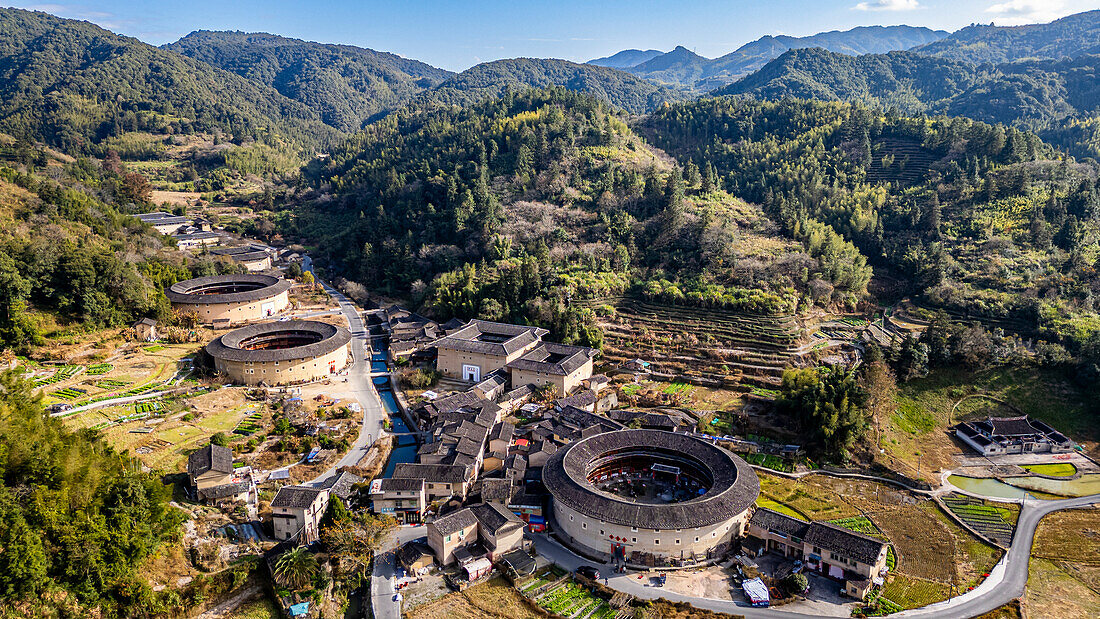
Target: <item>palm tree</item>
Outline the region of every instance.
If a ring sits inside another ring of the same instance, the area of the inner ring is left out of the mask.
[[[295,590],[303,589],[311,583],[319,568],[316,558],[305,547],[300,547],[285,553],[278,558],[275,564],[274,575],[277,581],[285,586]]]

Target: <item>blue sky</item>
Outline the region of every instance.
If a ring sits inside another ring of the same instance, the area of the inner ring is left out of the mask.
[[[65,17],[88,20],[116,32],[156,44],[168,43],[196,29],[262,31],[315,41],[350,44],[391,52],[456,71],[484,61],[522,56],[562,58],[581,62],[628,48],[668,50],[681,44],[704,56],[717,57],[765,34],[803,35],[858,26],[904,24],[951,30],[976,22],[1009,25],[1049,21],[1071,13],[1100,8],[1100,0],[653,0],[585,2],[580,0],[541,1],[503,0],[432,2],[417,0],[319,0],[312,2],[233,0],[82,0],[51,2],[6,2],[11,6],[47,11]]]

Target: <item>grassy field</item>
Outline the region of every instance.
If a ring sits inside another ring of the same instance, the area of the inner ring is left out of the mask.
[[[247,602],[231,613],[225,616],[225,619],[281,619],[282,614],[275,603],[266,596]]]
[[[807,480],[793,480],[766,474],[759,474],[761,489],[760,495],[763,499],[786,506],[803,518],[823,520],[831,520],[859,515],[859,510],[835,492]]]
[[[499,578],[495,578],[487,582],[474,586],[461,593],[451,593],[439,599],[417,607],[407,615],[408,619],[481,619],[487,617],[494,617],[498,619],[541,619],[541,615],[529,606],[527,601],[513,588],[506,582]]]
[[[919,608],[946,599],[950,593],[950,586],[942,583],[898,574],[890,577],[883,589],[882,596],[905,609]]]
[[[786,505],[767,498],[762,496],[759,496],[756,501],[756,506],[767,508],[777,512],[785,514],[789,516],[803,520],[808,520],[806,516]]]
[[[892,543],[898,556],[898,572],[906,576],[951,583],[955,575],[955,561],[956,540],[949,530],[936,519],[925,505],[918,507],[900,507],[871,514],[871,520]],[[902,600],[890,599],[898,604],[902,604]]]
[[[1024,609],[1030,616],[1063,619],[1094,619],[1100,606],[1100,595],[1062,569],[1055,562],[1039,558],[1031,558],[1029,565],[1029,576],[1024,598]]]
[[[1001,550],[978,539],[953,521],[934,504],[928,503],[925,510],[935,518],[950,535],[954,541],[955,552],[954,559],[954,582],[963,590],[978,584],[1000,559],[1003,554]]]
[[[1021,468],[1037,474],[1054,477],[1072,477],[1077,471],[1076,467],[1070,463],[1050,463],[1048,464],[1025,465]]]
[[[1046,559],[1100,565],[1100,510],[1089,509],[1087,510],[1071,510],[1053,513],[1043,518],[1037,531],[1032,555]]]
[[[914,468],[920,454],[923,474],[954,466],[952,455],[959,450],[944,431],[951,423],[993,415],[1016,415],[1016,409],[1046,422],[1080,442],[1094,442],[1100,440],[1100,425],[1093,423],[1088,412],[1092,406],[1088,395],[1058,371],[1037,368],[997,367],[974,372],[954,368],[934,371],[924,378],[912,380],[899,386],[898,411],[884,424],[882,446],[891,456]],[[983,396],[987,396],[1010,403],[1014,408],[1007,407]]]

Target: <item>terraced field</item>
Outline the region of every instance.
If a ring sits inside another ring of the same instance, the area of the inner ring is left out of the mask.
[[[957,493],[953,493],[943,497],[942,501],[952,513],[969,526],[997,544],[1007,547],[1011,542],[1015,524],[1016,515],[1010,508],[991,505],[990,502]]]
[[[783,370],[793,358],[809,350],[802,337],[802,328],[793,315],[770,316],[749,314],[714,308],[663,305],[629,297],[616,297],[590,300],[584,303],[590,307],[609,305],[615,308],[615,316],[600,322],[605,334],[604,358],[612,362],[621,362],[640,357],[657,360],[661,371],[696,371],[705,377],[719,380],[732,376],[739,382],[758,384],[765,387],[777,384]]]

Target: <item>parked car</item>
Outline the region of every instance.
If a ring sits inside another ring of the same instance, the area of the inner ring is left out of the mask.
[[[575,571],[576,574],[595,581],[601,577],[598,569],[592,566],[585,565],[578,567]]]

